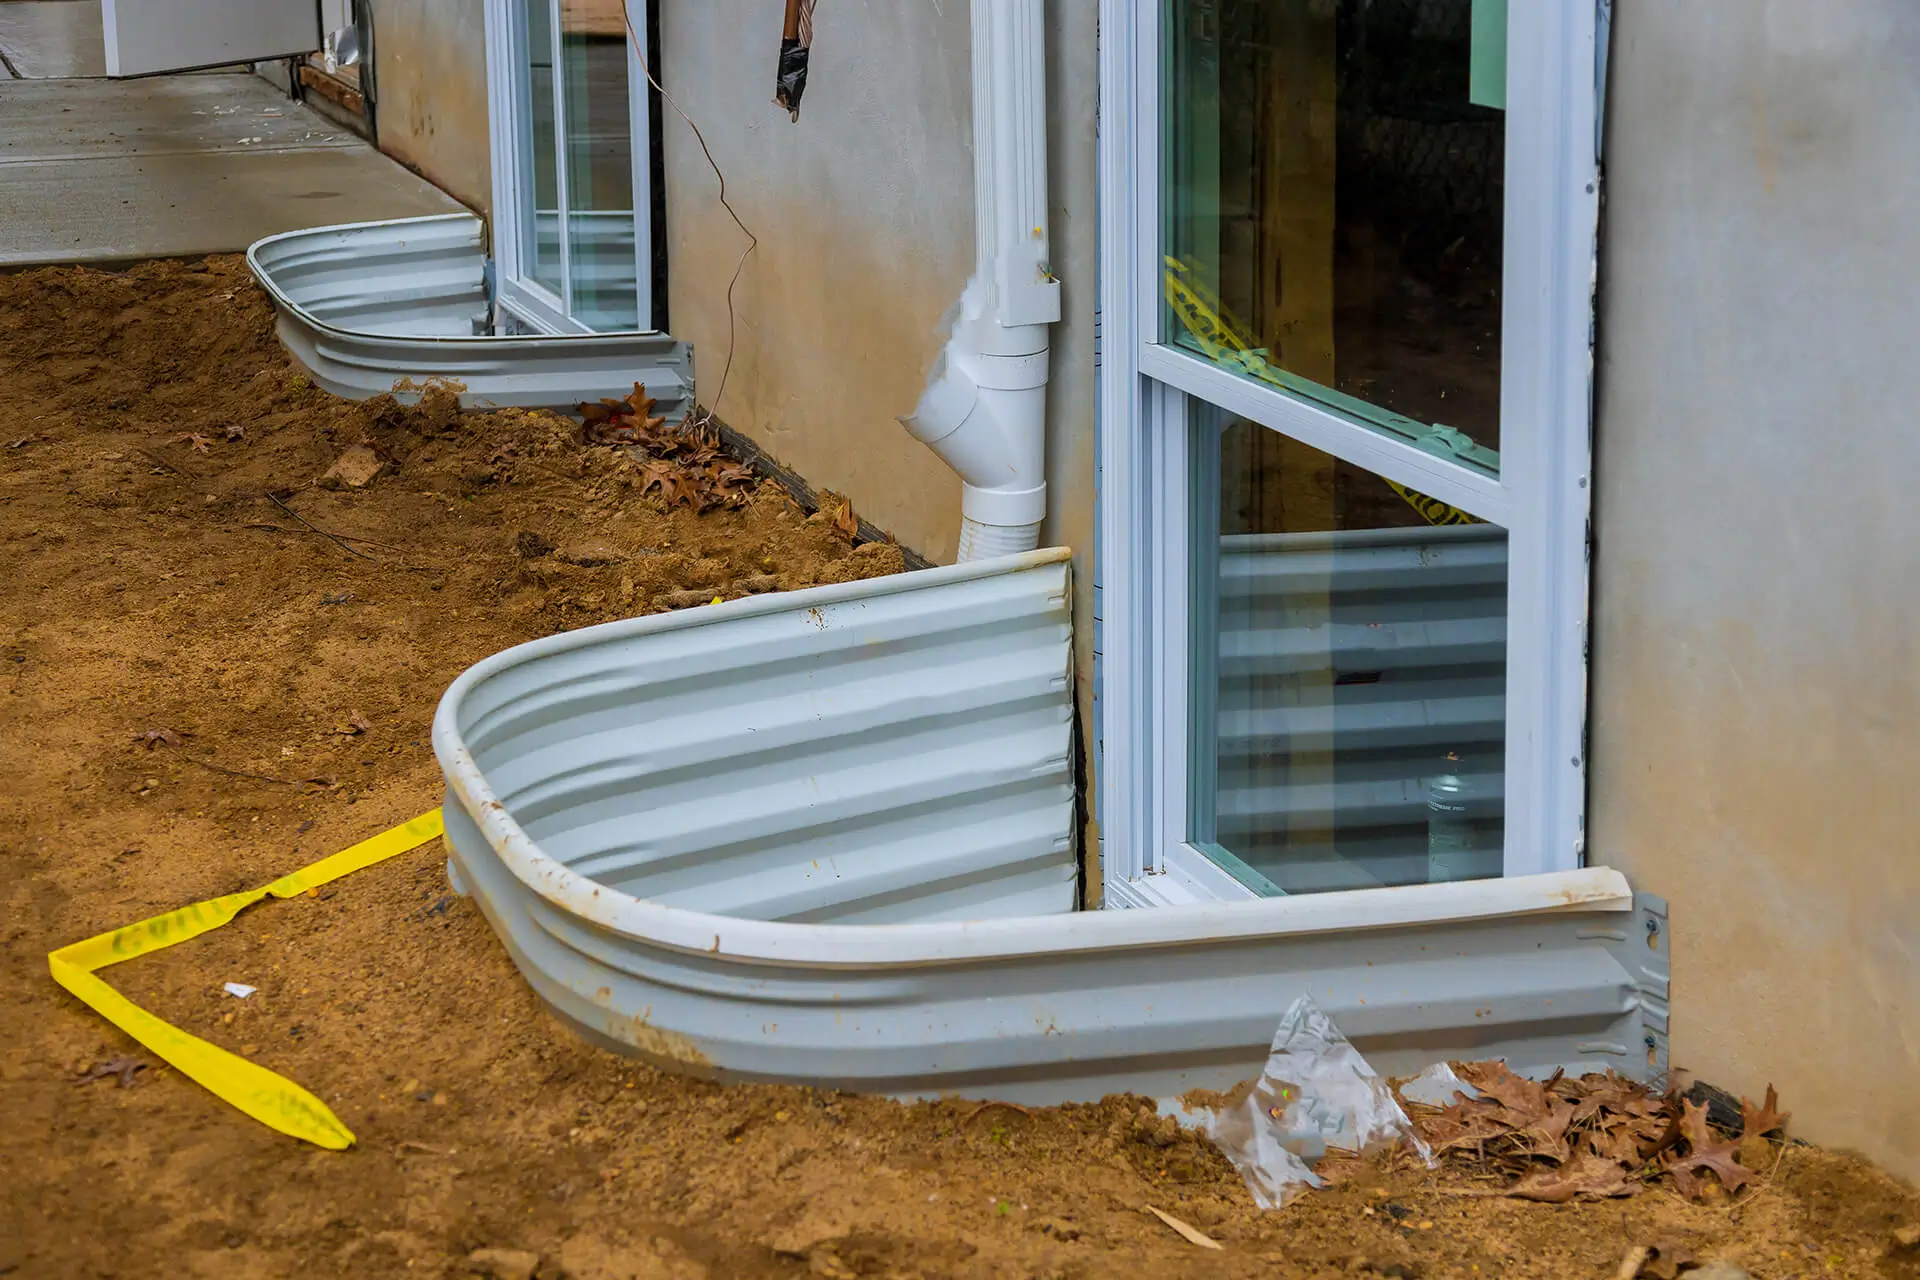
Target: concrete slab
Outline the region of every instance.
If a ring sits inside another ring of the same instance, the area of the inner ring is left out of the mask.
[[[98,0],[8,0],[0,5],[0,70],[21,78],[98,77],[106,75],[101,11]]]
[[[100,80],[0,81],[0,269],[65,262],[102,263],[241,250],[265,235],[319,225],[459,211],[462,207],[443,192],[252,75],[166,77],[126,82]]]
[[[363,148],[361,139],[288,99],[285,95],[245,73],[106,81],[77,79],[0,81],[0,164],[89,158],[325,147]]]

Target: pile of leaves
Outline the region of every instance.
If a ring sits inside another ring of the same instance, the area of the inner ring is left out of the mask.
[[[1762,1105],[1742,1097],[1738,1131],[1712,1123],[1707,1104],[1676,1091],[1660,1093],[1611,1072],[1570,1079],[1559,1073],[1545,1082],[1526,1080],[1498,1062],[1456,1063],[1453,1071],[1477,1096],[1458,1091],[1444,1108],[1407,1102],[1411,1119],[1437,1159],[1513,1181],[1496,1194],[1551,1203],[1626,1196],[1665,1178],[1682,1194],[1695,1201],[1736,1193],[1768,1172],[1779,1157],[1771,1136],[1782,1134],[1787,1116],[1777,1111],[1777,1095],[1770,1086]]]
[[[656,399],[647,396],[644,385],[635,382],[632,394],[622,399],[606,399],[576,406],[584,421],[583,438],[588,445],[626,446],[643,471],[642,495],[656,491],[668,506],[685,506],[697,512],[745,505],[756,480],[752,468],[725,453],[715,433],[705,424],[691,423],[676,427],[668,426],[663,415],[655,415]]]

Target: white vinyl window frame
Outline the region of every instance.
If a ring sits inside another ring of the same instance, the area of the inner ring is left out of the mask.
[[[530,248],[535,227],[533,174],[528,169],[532,128],[529,34],[521,0],[485,0],[492,193],[492,251],[495,275],[495,303],[500,312],[543,334],[586,334],[599,333],[574,316],[574,273],[565,211],[569,209],[566,100],[560,0],[544,0],[550,7],[553,113],[556,136],[556,187],[561,230],[559,276],[563,288],[560,294],[534,278]],[[653,331],[653,277],[651,97],[645,67],[628,41],[628,88],[635,239],[637,310],[643,331]],[[625,0],[625,14],[633,32],[648,32],[651,0]]]
[[[1606,0],[1529,0],[1508,10],[1500,475],[1480,474],[1160,341],[1163,0],[1101,0],[1098,556],[1101,602],[1101,734],[1097,796],[1105,906],[1138,907],[1248,898],[1255,895],[1189,841],[1191,789],[1199,761],[1190,730],[1191,399],[1204,401],[1460,508],[1509,531],[1504,877],[1576,869],[1584,859],[1586,671],[1593,319],[1599,197],[1598,114]]]

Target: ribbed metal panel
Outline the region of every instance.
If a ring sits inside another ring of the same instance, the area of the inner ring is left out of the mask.
[[[479,407],[541,407],[570,411],[579,401],[628,395],[637,380],[658,400],[656,411],[677,422],[691,403],[692,365],[690,348],[665,334],[633,332],[577,336],[499,335],[486,332],[488,309],[481,221],[469,213],[316,228],[264,238],[248,250],[249,265],[276,305],[278,336],[322,388],[355,400],[389,392],[410,400],[417,392],[394,389],[442,377],[463,385],[462,403]]]
[[[957,1094],[1037,1103],[1227,1087],[1258,1072],[1281,1012],[1300,994],[1312,994],[1382,1070],[1412,1071],[1437,1058],[1500,1056],[1529,1071],[1613,1067],[1642,1079],[1665,1068],[1666,929],[1611,870],[1130,911],[1073,912],[1068,553],[1058,549],[620,622],[537,641],[486,660],[456,680],[438,709],[433,740],[448,781],[446,827],[454,885],[474,897],[529,982],[557,1015],[595,1041],[675,1070],[721,1079],[805,1083],[906,1096]]]
[[[616,624],[599,643],[517,650],[460,696],[457,729],[494,794],[549,857],[601,885],[656,902],[749,919],[884,922],[1070,911],[1074,903],[1067,565],[1059,561],[928,590],[892,591],[834,604],[799,603],[717,625]],[[728,618],[712,605],[683,620]]]
[[[1484,524],[1436,528],[1223,537],[1220,558],[1217,814],[1218,841],[1287,892],[1414,882],[1426,878],[1427,778],[1447,768],[1448,751],[1462,756],[1473,797],[1468,811],[1481,820],[1495,849],[1502,802],[1505,713],[1506,545],[1504,531]]]

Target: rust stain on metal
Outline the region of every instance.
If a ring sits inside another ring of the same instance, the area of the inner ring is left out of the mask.
[[[688,1037],[682,1034],[653,1026],[644,1013],[630,1020],[616,1035],[630,1043],[643,1055],[691,1067],[708,1067],[712,1065],[706,1054]]]

